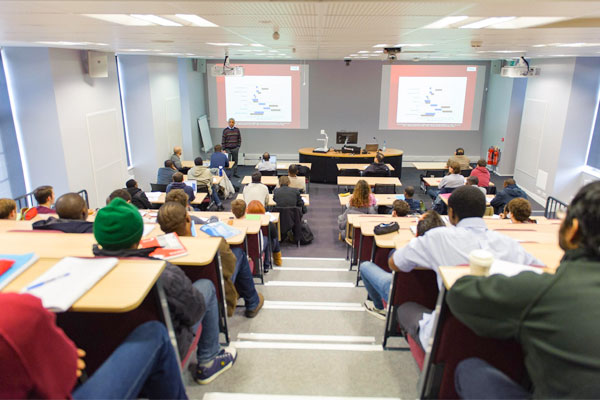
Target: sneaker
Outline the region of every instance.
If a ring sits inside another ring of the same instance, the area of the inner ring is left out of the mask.
[[[379,319],[384,320],[386,319],[387,312],[383,309],[378,309],[376,308],[371,300],[366,300],[363,305],[364,305],[366,311],[370,314]]]
[[[259,304],[258,305],[255,309],[249,310],[247,309],[245,312],[245,316],[248,318],[254,318],[258,313],[262,307],[264,303],[264,298],[262,294],[258,293],[259,300]]]
[[[237,355],[236,347],[230,346],[229,347],[222,349],[212,361],[207,363],[209,365],[202,365],[198,364],[195,374],[194,379],[198,384],[207,384],[211,382],[215,379],[222,373],[229,369],[235,362]]]
[[[220,203],[217,207],[217,211],[224,211],[224,206],[221,204]]]

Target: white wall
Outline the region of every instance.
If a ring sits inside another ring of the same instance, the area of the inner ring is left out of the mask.
[[[211,149],[205,149],[202,152],[202,144],[197,122],[198,117],[202,116],[207,114],[204,95],[205,89],[204,85],[205,77],[203,72],[193,70],[191,59],[178,59],[180,87],[180,92],[182,112],[182,126],[183,154],[186,159],[191,160],[198,156],[203,156]],[[198,67],[200,68],[202,63],[198,61]]]

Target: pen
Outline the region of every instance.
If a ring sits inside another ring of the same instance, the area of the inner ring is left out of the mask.
[[[70,274],[69,272],[65,273],[65,274],[50,278],[50,279],[31,285],[26,288],[26,291],[39,287],[56,280],[69,276]]]

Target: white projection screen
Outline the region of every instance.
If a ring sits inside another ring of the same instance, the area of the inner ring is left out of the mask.
[[[231,66],[240,66],[244,68],[244,76],[208,76],[208,83],[210,126],[214,128],[225,128],[228,118],[235,118],[237,127],[244,128],[283,129],[308,129],[308,65],[298,64],[232,64]]]

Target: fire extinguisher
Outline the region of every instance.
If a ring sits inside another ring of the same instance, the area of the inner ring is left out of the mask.
[[[487,163],[489,165],[493,165],[493,164],[494,147],[490,146],[489,150],[488,148]]]
[[[492,165],[496,166],[497,164],[498,166],[499,156],[499,147],[495,147],[493,151],[492,160]]]

